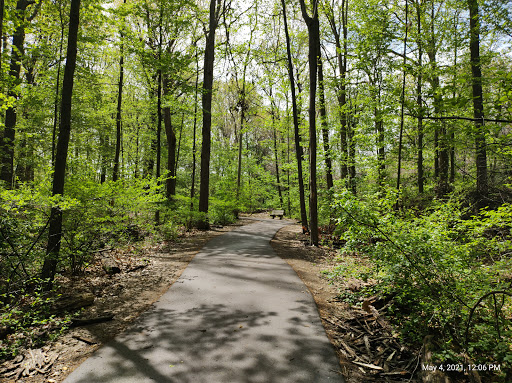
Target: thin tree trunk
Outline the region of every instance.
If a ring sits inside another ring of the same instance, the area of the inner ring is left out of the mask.
[[[342,29],[343,31],[343,45],[342,47],[340,36],[334,18],[334,12],[332,8],[329,9],[327,15],[328,20],[335,39],[336,51],[336,55],[340,72],[340,79],[338,87],[337,96],[340,112],[340,144],[341,166],[341,179],[346,179],[349,174],[349,158],[348,137],[350,133],[348,131],[349,127],[347,120],[346,103],[347,105],[346,90],[347,54],[348,54],[347,41],[348,30],[347,26],[348,12],[348,0],[341,0]]]
[[[57,73],[55,89],[54,113],[52,133],[52,144],[51,163],[52,167],[54,166],[56,145],[57,127],[59,124],[59,116],[58,112],[59,100],[60,78],[61,71],[62,55],[64,38],[64,34],[65,30],[64,25],[62,12],[62,8],[59,7],[59,15],[61,30],[59,49],[59,54],[57,66]]]
[[[175,130],[172,124],[172,120],[170,108],[168,106],[163,109],[164,115],[164,124],[166,136],[168,157],[167,155],[167,168],[166,191],[166,198],[170,201],[176,193],[176,158],[177,140]],[[166,96],[170,94],[169,81],[166,74],[163,79],[163,92]]]
[[[202,138],[200,184],[199,211],[205,214],[202,220],[198,224],[199,228],[205,229],[209,228],[209,224],[207,215],[209,204],[209,179],[210,163],[211,141],[211,116],[212,98],[215,45],[215,34],[218,23],[218,15],[220,8],[220,0],[210,0],[209,21],[209,27],[206,39],[206,43],[204,61],[204,72],[202,102],[203,115]]]
[[[424,137],[423,124],[423,101],[422,97],[423,81],[422,65],[423,53],[422,33],[421,24],[421,6],[418,1],[416,4],[417,17],[418,49],[418,65],[417,88],[417,104],[418,108],[417,131],[417,173],[418,191],[420,194],[424,193],[424,176],[423,153],[423,141]]]
[[[482,79],[480,55],[480,30],[479,7],[478,0],[468,0],[470,16],[470,49],[472,76],[473,113],[475,121],[476,176],[477,192],[480,198],[486,198],[488,194],[487,157],[485,133],[483,123],[484,116],[483,101]]]
[[[80,7],[80,0],[71,0],[68,39],[67,45],[66,64],[64,72],[61,105],[61,117],[58,141],[56,151],[55,165],[53,177],[52,195],[63,195],[67,157],[71,127],[71,115],[74,74],[76,62]],[[42,279],[48,280],[47,287],[51,287],[54,279],[60,250],[62,234],[62,211],[58,205],[51,208],[49,228],[49,234],[45,258],[41,273]]]
[[[180,128],[178,141],[177,148],[176,158],[174,168],[174,174],[177,178],[177,172],[180,156],[180,151],[182,139],[183,130],[184,126],[184,113],[182,113],[182,116]],[[176,180],[175,183],[176,185]]]
[[[121,30],[120,35],[121,44],[120,49],[119,73],[118,94],[117,104],[116,125],[116,142],[114,162],[113,173],[112,179],[114,182],[118,180],[119,176],[119,167],[121,147],[122,111],[123,79],[124,81],[124,36]],[[127,2],[124,0],[123,4]]]
[[[348,130],[349,158],[350,162],[349,163],[349,183],[350,189],[355,196],[356,192],[356,168],[355,164],[356,144],[354,135],[356,123],[355,117],[352,117],[352,121],[348,125]]]
[[[106,180],[106,156],[105,154],[107,151],[108,144],[107,145],[106,142],[108,143],[108,136],[107,135],[107,140],[105,140],[105,135],[100,131],[99,141],[100,147],[100,183],[103,184]]]
[[[167,141],[168,156],[167,159],[167,168],[166,191],[166,198],[170,201],[176,193],[176,172],[175,174],[176,145],[177,141],[176,136],[174,129],[172,125],[172,120],[170,111],[170,107],[164,107],[164,123]]]
[[[301,221],[303,227],[303,231],[308,228],[308,221],[305,200],[303,173],[302,167],[303,151],[301,144],[298,116],[297,99],[295,89],[295,80],[291,55],[290,40],[288,30],[286,11],[285,0],[281,0],[283,10],[284,28],[286,40],[288,71],[292,100],[292,109],[294,129],[295,153],[296,154],[299,192],[299,197]]]
[[[3,25],[5,9],[5,0],[0,0],[0,45],[3,38],[3,34],[4,30],[3,29]],[[1,49],[0,48],[0,74],[2,70],[2,61],[4,60],[1,60],[2,53],[3,53]]]
[[[278,193],[280,201],[280,208],[283,208],[284,205],[282,192],[281,187],[280,175],[279,170],[278,154],[277,133],[277,129],[275,125],[275,113],[272,101],[271,104],[272,112],[271,110],[272,121],[274,144],[275,163],[276,175],[276,179],[278,191]]]
[[[7,107],[5,114],[5,126],[3,135],[0,139],[0,180],[4,181],[6,187],[12,187],[14,178],[14,155],[15,137],[17,118],[16,106]],[[14,84],[11,85],[8,92],[8,96],[18,99],[17,85],[21,82],[20,75],[22,58],[24,54],[25,28],[25,13],[26,9],[29,4],[28,0],[18,0],[16,6],[16,13],[19,24],[17,25],[13,35],[10,68],[9,73],[10,77],[14,79]]]
[[[318,58],[320,54],[318,47],[320,46],[319,27],[319,22],[317,10],[317,3],[314,3],[312,17],[308,16],[304,0],[300,0],[301,12],[308,29],[309,54],[308,55],[310,80],[309,117],[309,152],[310,192],[309,204],[310,222],[310,237],[311,245],[318,246],[319,242],[318,223],[317,196],[317,150],[316,117],[316,94],[317,76]]]
[[[191,188],[190,191],[190,211],[193,212],[194,202],[193,202],[195,195],[195,186],[196,164],[196,139],[197,121],[198,91],[199,69],[199,65],[197,51],[196,47],[196,77],[195,82],[194,105],[194,110],[193,133],[192,160]]]
[[[158,69],[157,77],[158,81],[157,92],[157,120],[156,143],[156,172],[155,170],[156,179],[159,180],[161,173],[161,138],[162,116],[162,70]],[[160,224],[160,211],[157,209],[155,213],[155,224],[158,225]],[[162,40],[160,37],[160,44]],[[160,59],[160,53],[159,56]]]
[[[385,171],[386,167],[385,162],[385,136],[383,120],[382,112],[379,108],[380,102],[380,85],[375,95],[376,105],[374,108],[375,125],[375,129],[377,136],[377,158],[378,184],[379,192],[383,191],[385,180]]]
[[[402,83],[401,106],[401,110],[400,129],[399,133],[398,154],[397,179],[396,188],[398,193],[400,189],[401,175],[402,150],[403,142],[404,118],[405,96],[406,72],[406,67],[407,41],[409,25],[408,24],[408,0],[405,0],[405,32],[403,50],[403,76]],[[397,199],[396,207],[398,208],[399,204]]]
[[[320,119],[321,123],[323,140],[324,156],[325,163],[326,169],[326,178],[327,190],[331,190],[333,186],[332,165],[331,153],[330,149],[329,138],[329,132],[327,124],[327,117],[325,101],[324,81],[323,74],[323,63],[319,55],[318,60],[319,60],[318,65],[319,98],[320,104]],[[318,51],[320,52],[320,47],[318,47]],[[345,162],[345,169],[346,167],[346,160]],[[346,120],[345,123],[346,126]],[[346,141],[345,144],[346,147]]]
[[[237,178],[236,193],[236,197],[237,203],[239,200],[241,184],[242,164],[243,133],[243,130],[245,118],[245,69],[244,71],[243,82],[242,86],[241,97],[241,102],[240,125],[239,137],[238,156]]]

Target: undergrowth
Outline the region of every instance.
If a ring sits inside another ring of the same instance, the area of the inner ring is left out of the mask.
[[[512,223],[512,204],[505,204],[494,210],[485,209],[469,218],[461,203],[454,198],[447,201],[433,201],[430,206],[422,211],[407,209],[395,210],[393,197],[372,196],[360,199],[345,191],[333,197],[336,221],[336,235],[347,244],[341,249],[339,265],[329,274],[332,279],[350,276],[374,281],[371,288],[367,288],[366,297],[377,293],[384,297],[393,297],[388,313],[398,327],[405,343],[420,345],[426,335],[433,335],[439,347],[436,357],[438,362],[462,363],[467,356],[476,363],[487,365],[500,365],[500,371],[480,371],[482,375],[499,382],[504,382],[511,377],[512,355],[512,241],[510,230]],[[364,289],[356,293],[344,292],[342,298],[353,304],[365,293]],[[359,255],[370,258],[370,262],[357,262]]]

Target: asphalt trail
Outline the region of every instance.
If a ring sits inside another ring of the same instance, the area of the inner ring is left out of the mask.
[[[148,382],[203,383],[288,383],[345,382],[339,371],[339,362],[322,326],[314,301],[306,287],[287,263],[276,255],[269,243],[274,234],[287,223],[279,220],[260,220],[212,239],[195,257],[180,277],[152,308],[140,316],[132,327],[102,347],[67,377],[64,383],[144,383]]]

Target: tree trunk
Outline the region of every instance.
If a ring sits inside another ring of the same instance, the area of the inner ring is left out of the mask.
[[[0,180],[4,181],[6,188],[12,187],[14,178],[14,156],[15,136],[17,117],[16,106],[14,105],[7,108],[5,115],[5,124],[4,133],[0,141]],[[10,77],[14,79],[14,83],[9,87],[8,96],[12,97],[17,101],[18,95],[17,87],[20,83],[21,62],[24,54],[25,28],[25,11],[29,4],[27,0],[18,0],[16,6],[16,14],[19,22],[14,32],[12,42],[12,49],[10,67],[9,73]]]
[[[422,33],[421,26],[421,6],[417,1],[416,5],[418,40],[418,65],[417,88],[417,104],[418,108],[417,131],[417,173],[418,193],[422,194],[424,191],[424,176],[423,153],[423,140],[424,136],[423,125],[423,101],[422,97],[423,81],[422,65],[423,53]]]
[[[246,110],[245,101],[245,69],[242,82],[243,81],[241,93],[241,97],[240,104],[241,102],[240,125],[239,138],[238,157],[237,178],[236,193],[236,197],[237,203],[239,200],[241,184],[242,164],[243,133],[243,131],[245,116],[245,108]]]
[[[198,90],[199,70],[199,65],[197,51],[197,46],[196,48],[196,77],[195,82],[194,105],[194,110],[193,133],[192,158],[192,170],[191,179],[190,202],[190,210],[192,213],[194,205],[193,200],[195,196],[195,186],[196,164],[196,142],[197,120]]]
[[[281,187],[280,175],[279,170],[278,154],[277,133],[277,129],[275,125],[275,112],[273,106],[273,102],[271,105],[272,109],[271,114],[272,118],[272,122],[274,143],[275,164],[276,174],[276,179],[278,191],[278,193],[280,201],[280,208],[284,207],[283,197]]]
[[[486,144],[485,133],[483,123],[484,116],[483,103],[482,76],[481,72],[480,51],[480,31],[479,8],[478,0],[468,0],[470,16],[470,51],[471,59],[472,79],[473,111],[475,122],[475,138],[476,160],[476,177],[477,191],[479,198],[486,198],[488,194],[487,161]]]
[[[155,174],[157,181],[160,177],[161,173],[161,138],[162,116],[162,99],[162,70],[158,68],[157,79],[158,83],[157,90],[157,120],[156,143],[156,169]],[[160,220],[160,211],[157,209],[155,213],[155,224],[159,226]],[[162,40],[160,37],[160,43]]]
[[[331,153],[330,149],[329,138],[329,132],[327,124],[327,118],[325,102],[324,82],[323,75],[323,63],[319,55],[318,70],[319,93],[320,109],[320,115],[322,131],[326,171],[326,178],[327,190],[331,190],[333,186],[332,165]],[[320,54],[320,47],[318,47],[318,51]],[[345,162],[345,169],[346,167],[346,160]],[[345,148],[346,146],[346,140],[345,142]],[[346,153],[346,147],[345,150]]]
[[[400,128],[399,133],[398,154],[397,179],[396,188],[398,193],[400,189],[401,175],[402,150],[403,142],[404,118],[405,96],[406,72],[406,63],[408,28],[409,30],[408,19],[408,0],[405,0],[405,31],[404,35],[403,56],[403,73],[402,84],[401,105],[401,109]],[[397,199],[396,207],[398,208],[399,202]]]
[[[338,87],[337,96],[340,112],[340,144],[341,166],[341,179],[345,179],[349,174],[350,149],[348,147],[348,137],[350,134],[348,131],[350,128],[347,122],[346,102],[346,83],[347,61],[347,40],[348,30],[347,26],[348,16],[348,0],[341,0],[342,29],[343,31],[343,48],[341,42],[340,35],[337,28],[334,17],[334,12],[332,8],[328,9],[327,16],[331,29],[334,36],[336,48],[336,55],[340,72],[340,79]]]
[[[379,108],[380,102],[380,86],[375,98],[377,104],[374,108],[375,129],[377,136],[377,163],[378,171],[377,180],[379,192],[383,192],[385,177],[385,134],[384,129],[382,112]]]
[[[171,200],[176,193],[176,168],[175,164],[176,154],[176,146],[177,142],[176,135],[174,129],[172,125],[172,120],[170,111],[170,107],[164,107],[164,122],[167,141],[168,154],[167,161],[167,168],[166,191],[166,199]],[[165,89],[165,83],[164,86]]]
[[[123,41],[124,37],[122,32],[120,32],[121,45],[120,48],[119,74],[118,93],[117,105],[116,124],[116,142],[114,162],[113,173],[112,179],[114,182],[118,180],[119,176],[119,167],[121,147],[122,121],[122,97],[123,91],[124,69],[124,45]],[[126,3],[126,0],[123,1]]]
[[[443,121],[442,126],[439,128],[436,124],[434,132],[434,138],[435,156],[434,160],[435,172],[435,177],[437,181],[436,193],[439,198],[445,197],[449,189],[448,184],[448,147],[446,129]],[[433,95],[434,115],[439,116],[442,110],[443,99],[440,90],[440,78],[437,70],[436,51],[436,43],[434,29],[434,23],[435,11],[434,4],[432,4],[431,13],[430,41],[427,47],[427,52],[431,66],[435,74],[430,77],[430,81]]]
[[[204,72],[202,102],[203,116],[202,137],[201,160],[199,211],[205,214],[202,220],[198,224],[199,228],[205,229],[209,228],[209,224],[207,215],[209,204],[209,180],[210,162],[211,140],[211,114],[214,64],[215,44],[215,34],[218,23],[218,7],[220,7],[220,0],[217,5],[217,0],[210,0],[209,21],[209,29],[207,33],[204,60]]]
[[[61,106],[61,117],[54,169],[52,195],[63,195],[64,189],[65,174],[71,127],[71,115],[74,74],[76,64],[77,48],[80,7],[80,0],[71,0],[68,38],[66,60],[63,82]],[[49,231],[49,235],[46,252],[46,257],[43,265],[41,274],[42,278],[48,280],[47,287],[51,287],[55,275],[60,249],[62,233],[62,211],[58,205],[51,208]]]
[[[59,8],[59,16],[61,31],[59,49],[59,54],[57,66],[57,73],[55,89],[54,112],[53,124],[52,131],[52,144],[51,163],[52,167],[54,166],[56,145],[57,128],[59,124],[59,116],[58,112],[59,106],[59,99],[60,79],[61,71],[62,55],[65,29],[64,26],[62,10],[63,9]]]
[[[317,74],[318,58],[320,54],[318,49],[320,45],[319,28],[319,22],[317,10],[317,3],[314,4],[312,17],[308,16],[304,0],[300,0],[301,12],[308,29],[308,38],[309,52],[308,56],[310,81],[309,118],[309,155],[310,185],[309,211],[310,215],[310,237],[311,245],[318,246],[319,242],[318,225],[317,194],[317,178],[316,174],[317,170],[317,148],[316,125],[316,96]]]
[[[290,40],[288,30],[286,11],[285,0],[281,0],[283,11],[284,26],[286,41],[288,72],[290,84],[292,100],[292,109],[294,129],[295,153],[296,154],[298,178],[299,190],[299,197],[301,221],[303,229],[308,227],[307,211],[306,210],[304,186],[302,165],[303,151],[301,143],[298,115],[297,100],[295,89],[295,81],[291,55]]]
[[[3,39],[3,34],[4,30],[3,29],[3,25],[5,9],[5,0],[0,0],[0,56],[3,53],[1,49],[1,42]],[[2,71],[2,61],[0,58],[0,74]]]

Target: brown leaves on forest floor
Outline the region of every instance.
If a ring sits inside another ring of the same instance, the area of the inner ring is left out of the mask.
[[[61,311],[78,306],[83,307],[78,318],[70,325],[75,326],[53,342],[40,349],[25,350],[17,358],[0,364],[0,382],[33,383],[62,382],[67,375],[99,347],[128,327],[135,318],[150,307],[178,278],[197,252],[212,238],[237,227],[253,222],[249,220],[241,220],[235,225],[213,228],[209,231],[194,230],[189,232],[182,231],[176,240],[156,243],[140,243],[116,249],[103,249],[97,253],[91,263],[82,275],[75,276],[67,275],[59,276],[57,280],[62,296],[55,310]],[[110,275],[104,268],[101,260],[106,258],[110,259],[120,271]]]

